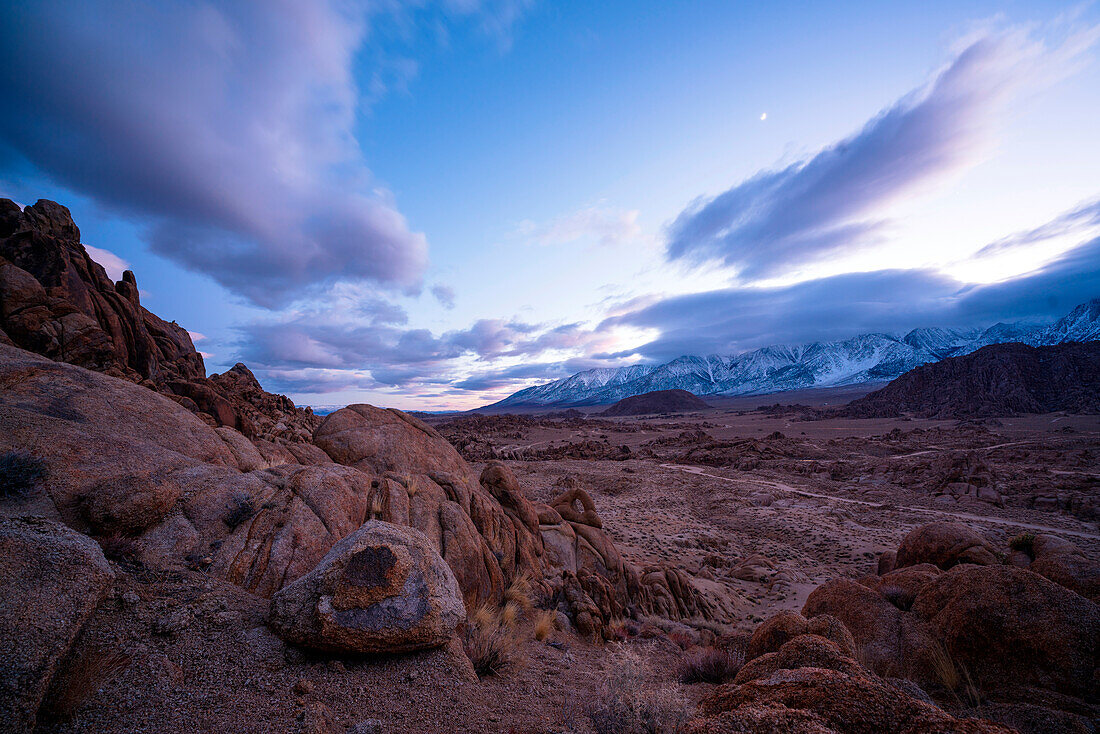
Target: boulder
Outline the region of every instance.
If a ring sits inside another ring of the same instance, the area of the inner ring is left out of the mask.
[[[906,535],[899,546],[896,556],[896,569],[928,562],[944,570],[960,563],[967,563],[981,565],[991,565],[999,562],[991,546],[985,538],[967,526],[957,522],[934,522],[915,528]]]
[[[867,670],[832,641],[816,635],[804,634],[785,641],[774,651],[765,653],[746,664],[738,674],[734,682],[718,686],[699,703],[696,717],[686,728],[692,734],[725,734],[733,732],[767,732],[801,734],[879,734],[883,732],[910,734],[1009,734],[1012,730],[982,719],[955,719],[906,685],[895,685]],[[798,624],[789,613],[782,620],[765,622],[761,627],[772,632],[791,629]],[[770,633],[766,637],[778,639]]]
[[[923,588],[913,603],[912,614],[924,623],[957,662],[965,666],[978,684],[988,691],[1008,685],[1030,685],[1089,700],[1096,700],[1100,694],[1097,664],[1100,659],[1100,606],[1031,571],[1008,566],[977,567],[961,566],[943,574]]]
[[[1026,567],[1033,572],[1041,575],[1100,604],[1100,562],[1087,556],[1073,543],[1048,534],[1038,534],[1032,539],[1030,551],[1034,559]]]
[[[314,570],[272,596],[269,625],[284,640],[307,648],[338,653],[398,653],[444,645],[466,616],[461,595],[455,576],[424,534],[410,528],[372,520],[333,546]]]
[[[795,612],[783,611],[774,615],[757,627],[750,638],[746,650],[745,660],[750,661],[762,655],[777,651],[787,642],[797,637],[809,634],[831,640],[845,655],[855,656],[856,648],[854,639],[844,624],[834,617],[824,614],[808,619]]]
[[[5,731],[29,731],[33,729],[39,707],[58,666],[87,620],[109,590],[114,576],[99,546],[89,538],[59,524],[41,518],[24,517],[0,519],[0,709],[5,712],[0,727]]]

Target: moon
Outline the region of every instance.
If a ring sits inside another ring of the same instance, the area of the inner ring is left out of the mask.
[[[759,120],[764,121],[767,119],[767,113],[761,113]]]

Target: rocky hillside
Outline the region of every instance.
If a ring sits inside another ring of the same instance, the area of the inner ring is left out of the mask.
[[[629,397],[619,401],[606,410],[600,413],[601,416],[625,416],[688,412],[709,408],[708,404],[693,394],[684,390],[662,390]]]
[[[1017,344],[990,345],[966,356],[953,358],[914,369],[882,388],[841,408],[838,413],[851,417],[892,417],[904,414],[935,418],[971,418],[1060,411],[1075,413],[1100,413],[1100,341],[1036,347]]]

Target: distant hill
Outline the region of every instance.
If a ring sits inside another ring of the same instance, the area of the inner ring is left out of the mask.
[[[850,417],[894,417],[908,413],[921,417],[958,419],[1060,411],[1075,413],[1100,413],[1100,341],[1033,347],[1017,343],[986,346],[970,354],[919,367],[892,381],[889,385],[838,409],[838,413]]]
[[[1100,298],[1076,307],[1071,313],[1052,324],[999,323],[984,329],[918,328],[901,335],[879,333],[863,334],[847,340],[796,345],[775,345],[736,355],[683,356],[662,365],[636,365],[583,371],[566,378],[522,390],[487,408],[537,407],[550,406],[564,407],[610,404],[629,396],[677,388],[697,395],[758,395],[794,390],[888,382],[921,365],[973,352],[990,344],[1019,342],[1035,346],[1100,339]]]
[[[624,416],[687,412],[705,409],[710,407],[707,403],[691,393],[680,389],[654,391],[625,398],[598,415],[605,416]]]

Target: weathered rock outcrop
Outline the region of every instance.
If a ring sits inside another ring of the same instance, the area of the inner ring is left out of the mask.
[[[982,719],[957,719],[936,706],[909,682],[880,677],[857,662],[845,645],[851,636],[839,632],[835,620],[827,626],[842,643],[811,633],[797,634],[784,640],[787,631],[808,628],[813,622],[788,614],[781,620],[768,620],[753,634],[758,643],[733,683],[720,685],[700,702],[699,715],[687,729],[694,734],[726,734],[732,732],[780,732],[798,734],[877,734],[881,732],[951,734],[1009,734],[1012,730]]]
[[[124,378],[169,395],[212,425],[229,426],[250,437],[287,442],[307,442],[319,419],[309,411],[296,408],[288,398],[265,393],[244,365],[207,379],[202,357],[196,350],[188,332],[174,322],[166,322],[142,307],[135,275],[127,270],[119,282],[112,282],[102,267],[89,256],[67,208],[46,199],[22,210],[8,199],[0,199],[0,329],[11,343],[47,357]]]
[[[413,528],[372,520],[336,544],[311,572],[282,589],[272,597],[270,626],[287,641],[318,650],[348,653],[397,653],[439,646],[446,642],[466,616],[456,578],[426,536]]]
[[[0,711],[0,730],[7,732],[25,732],[33,729],[39,707],[60,661],[109,588],[114,576],[99,547],[93,540],[59,524],[38,517],[0,519]]]
[[[988,541],[970,529],[937,523],[912,530],[897,552],[900,569],[858,581],[836,579],[821,586],[809,595],[802,613],[812,621],[824,615],[840,619],[851,632],[865,662],[881,674],[910,678],[925,686],[942,689],[953,680],[969,680],[1004,712],[1006,722],[1034,720],[1081,720],[1100,715],[1093,703],[1100,698],[1100,606],[1077,592],[1088,589],[1098,566],[1069,543],[1050,536],[1031,536],[1027,552],[1010,553],[1005,564],[997,562]],[[1035,711],[1021,712],[1015,704],[1024,698]],[[1064,584],[1039,574],[1044,570]]]
[[[143,309],[132,272],[115,284],[90,257],[66,208],[45,200],[24,209],[0,199],[0,394],[0,450],[24,450],[48,463],[51,479],[30,496],[4,504],[0,513],[40,513],[101,539],[121,537],[135,560],[154,567],[187,566],[206,569],[258,595],[269,596],[311,572],[333,546],[373,518],[422,532],[452,571],[467,602],[499,601],[513,579],[528,578],[543,599],[556,601],[597,628],[611,617],[638,610],[674,617],[726,618],[722,588],[670,567],[638,569],[622,560],[586,494],[575,518],[555,515],[548,526],[505,466],[491,463],[480,477],[434,429],[400,411],[356,404],[321,419],[284,397],[267,393],[244,364],[209,378],[186,330]],[[569,516],[572,499],[565,496],[558,505]]]

